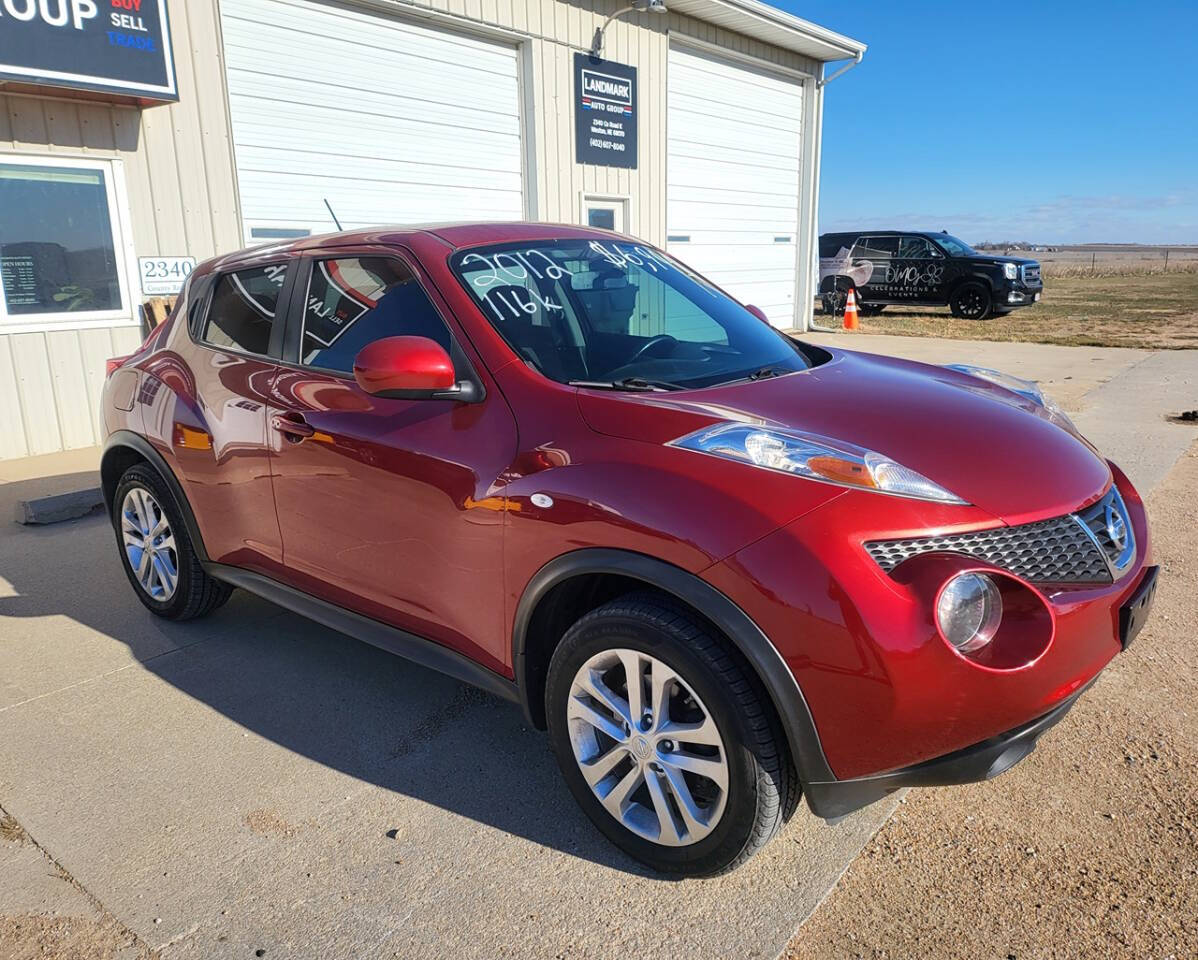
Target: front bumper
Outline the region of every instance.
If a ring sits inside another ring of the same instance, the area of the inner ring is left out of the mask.
[[[1003,308],[1009,308],[1027,306],[1039,301],[1042,297],[1043,291],[1043,283],[1025,283],[1021,281],[1007,281],[996,287],[994,297],[996,307]]]
[[[804,783],[871,781],[924,768],[1008,734],[1052,713],[1092,681],[1121,649],[1121,610],[1133,600],[1150,563],[1151,549],[1146,514],[1138,495],[1116,467],[1115,474],[1135,535],[1138,556],[1114,583],[1032,587],[1043,604],[1042,612],[1015,615],[1010,622],[1019,637],[1032,624],[1051,617],[1051,633],[1040,653],[1021,663],[979,663],[957,653],[937,634],[932,612],[935,591],[944,579],[964,569],[993,570],[1011,578],[1008,570],[960,554],[931,554],[920,579],[888,575],[863,548],[877,530],[966,529],[982,528],[982,511],[975,508],[945,507],[867,494],[842,496],[707,570],[703,576],[750,616],[782,655],[809,710],[824,772],[805,771]]]
[[[1031,753],[1042,735],[1064,717],[1094,680],[1047,713],[1018,727],[947,755],[886,773],[845,780],[805,783],[804,789],[808,804],[816,815],[833,822],[902,788],[958,785],[991,779],[1005,772]]]

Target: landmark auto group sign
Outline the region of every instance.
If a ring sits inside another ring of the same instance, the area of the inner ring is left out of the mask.
[[[178,99],[165,0],[0,0],[0,80],[111,92],[144,99],[173,101]]]

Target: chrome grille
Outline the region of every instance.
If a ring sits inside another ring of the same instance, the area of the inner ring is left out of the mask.
[[[1022,275],[1025,283],[1038,283],[1041,279],[1041,268],[1039,264],[1026,264],[1022,266]]]
[[[905,560],[924,553],[952,553],[970,556],[1033,582],[1044,583],[1110,583],[1112,578],[1106,559],[1088,529],[1072,514],[1044,521],[943,536],[866,542],[866,549],[887,574]]]

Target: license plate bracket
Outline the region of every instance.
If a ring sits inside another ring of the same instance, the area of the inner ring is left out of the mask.
[[[1126,650],[1140,631],[1147,620],[1155,597],[1159,570],[1156,565],[1146,569],[1145,573],[1134,593],[1119,609],[1119,629],[1121,648]]]

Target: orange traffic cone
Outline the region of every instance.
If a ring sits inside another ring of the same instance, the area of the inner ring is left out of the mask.
[[[849,289],[847,297],[845,311],[843,321],[843,328],[846,330],[857,330],[859,325],[858,316],[858,309],[854,289]]]

